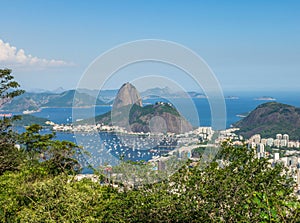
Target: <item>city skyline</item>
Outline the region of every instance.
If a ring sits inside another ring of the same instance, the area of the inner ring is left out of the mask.
[[[296,1],[254,1],[247,3],[236,1],[185,2],[177,1],[171,3],[156,1],[147,2],[131,1],[113,1],[109,2],[99,1],[92,1],[88,3],[77,1],[53,1],[49,2],[31,1],[1,1],[2,11],[0,38],[0,67],[12,69],[16,80],[27,90],[39,88],[50,90],[60,87],[67,89],[75,88],[85,70],[94,59],[108,50],[118,45],[128,42],[141,39],[162,39],[182,44],[195,52],[204,59],[213,71],[224,91],[296,91],[299,87],[300,32],[298,23],[300,19],[299,11],[300,3]],[[125,82],[131,80],[131,74],[159,75],[163,73],[169,77],[176,76],[179,83],[188,90],[197,90],[190,80],[185,78],[183,74],[173,68],[148,65],[121,70],[119,76],[106,84],[108,89],[117,89]]]

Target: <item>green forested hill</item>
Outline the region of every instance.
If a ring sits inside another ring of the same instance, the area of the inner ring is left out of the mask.
[[[249,137],[255,134],[261,134],[261,136],[265,138],[270,137],[274,138],[277,133],[289,134],[290,139],[299,140],[300,138],[300,109],[290,105],[274,102],[269,102],[260,105],[254,110],[246,117],[233,125],[241,130],[237,132],[245,137]]]

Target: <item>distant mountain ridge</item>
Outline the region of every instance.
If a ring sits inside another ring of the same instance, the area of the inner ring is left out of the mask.
[[[108,103],[112,104],[112,103],[118,92],[118,90],[117,89],[109,90],[100,90],[100,91],[95,89],[93,90],[89,89],[85,89],[81,88],[83,89],[77,89],[78,92],[87,94],[96,98],[96,97],[100,100],[106,102],[104,103]]]
[[[45,105],[44,103],[44,106],[49,107],[81,107],[93,105],[101,105],[105,104],[104,102],[89,95],[88,94],[76,92],[75,90],[70,90],[62,93],[51,98],[53,99],[49,100]],[[74,98],[75,92],[76,94],[76,98]]]
[[[49,91],[37,88],[32,90],[35,92],[28,92],[18,97],[13,99],[11,102],[7,103],[0,108],[1,111],[21,112],[27,110],[37,110],[43,107],[71,107],[73,104],[73,97],[76,90],[77,96],[78,101],[75,102],[74,106],[88,106],[92,104],[99,105],[111,105],[114,103],[118,90],[95,90],[87,89],[65,90],[61,87],[60,87],[52,91]],[[148,89],[140,94],[142,99],[157,99],[162,97],[167,98],[179,98],[186,97],[199,98],[203,98],[207,97],[204,94],[193,91],[189,92],[173,92],[170,88],[167,87],[163,88],[156,88]]]
[[[92,104],[98,105],[102,105],[106,104],[106,103],[87,94],[77,92],[76,101],[73,101],[74,99],[75,90],[70,90],[60,93],[49,93],[45,92],[41,93],[27,93],[27,92],[22,95],[15,98],[12,101],[5,104],[1,108],[1,110],[6,111],[21,112],[27,110],[37,110],[43,107],[70,107],[74,106],[77,107],[81,107],[88,106]]]
[[[276,102],[268,102],[258,106],[258,107],[249,113],[250,114],[232,126],[237,127],[241,129],[236,133],[238,133],[248,138],[255,134],[261,134],[261,136],[265,138],[272,137],[274,138],[276,134],[280,133],[285,134],[289,134],[290,139],[296,140],[300,140],[300,108],[289,105]]]
[[[155,97],[160,96],[164,96],[168,97],[173,93],[171,89],[168,87],[161,88],[157,87],[155,88],[153,88],[145,90],[146,91],[141,92],[141,96],[144,97],[154,96]]]
[[[197,92],[193,91],[187,91],[189,92],[181,91],[175,91],[169,88],[169,87],[160,88],[156,87],[158,88],[152,88],[142,92],[141,95],[142,97],[147,99],[150,98],[156,98],[160,97],[169,98],[184,98],[188,97],[195,98],[206,98],[206,96],[202,93]]]

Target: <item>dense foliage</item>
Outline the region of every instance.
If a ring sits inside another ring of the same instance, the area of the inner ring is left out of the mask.
[[[21,152],[15,146],[15,139],[16,135],[11,129],[11,123],[15,120],[20,118],[18,117],[4,117],[0,121],[0,174],[1,174],[8,170],[17,170],[21,161]],[[13,98],[21,95],[24,91],[18,89],[19,85],[14,79],[11,74],[11,70],[7,69],[0,69],[0,106],[4,105],[4,104],[9,102]]]
[[[288,175],[284,174],[282,165],[277,165],[271,168],[267,160],[254,158],[254,153],[245,146],[233,146],[230,142],[224,143],[223,149],[218,156],[222,159],[208,163],[203,163],[192,166],[188,163],[173,175],[163,181],[134,188],[126,188],[126,182],[122,182],[124,186],[114,187],[111,183],[103,184],[86,179],[80,181],[76,181],[76,175],[80,169],[77,155],[81,154],[81,149],[71,142],[53,140],[54,134],[40,134],[41,126],[32,124],[23,134],[16,134],[10,130],[10,119],[3,119],[1,123],[1,140],[0,205],[0,222],[300,222],[300,203],[293,194],[293,182]],[[18,142],[21,147],[15,146]]]
[[[49,175],[48,170],[40,166],[33,169],[28,167],[17,172],[7,172],[0,177],[0,204],[2,208],[0,219],[4,222],[15,222],[19,221],[32,222],[221,222],[299,222],[300,216],[300,204],[293,195],[292,182],[285,175],[281,175],[282,169],[280,165],[270,168],[266,160],[253,159],[252,152],[245,147],[234,147],[227,143],[222,153],[224,164],[222,168],[215,162],[203,167],[198,166],[191,168],[185,166],[167,180],[157,183],[143,186],[137,189],[114,188],[108,184],[104,185],[87,180],[78,181],[74,180],[74,175],[67,174]]]

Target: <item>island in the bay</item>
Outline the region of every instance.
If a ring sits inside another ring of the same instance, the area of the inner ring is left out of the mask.
[[[277,99],[269,96],[263,96],[261,97],[254,98],[254,100],[263,101],[274,101]]]

